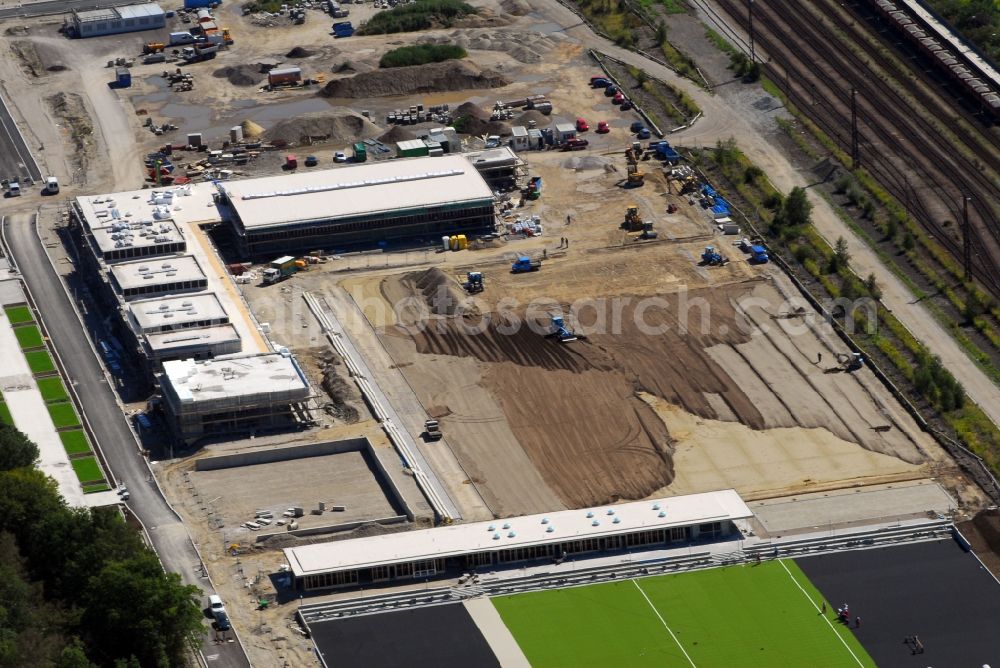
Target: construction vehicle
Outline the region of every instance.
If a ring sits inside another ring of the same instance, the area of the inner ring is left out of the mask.
[[[423,436],[426,441],[435,441],[440,440],[443,436],[439,423],[437,420],[430,419],[425,421]]]
[[[753,264],[764,264],[769,262],[769,256],[765,247],[756,243],[755,245],[750,246],[750,255],[751,253],[750,262]]]
[[[215,44],[208,46],[204,46],[198,45],[186,47],[182,50],[181,56],[184,61],[189,64],[214,59],[219,49],[219,45]]]
[[[650,240],[658,238],[658,233],[654,230],[652,221],[645,221],[642,225],[642,232],[634,239],[639,240]]]
[[[153,54],[162,52],[166,48],[166,44],[162,42],[149,42],[144,45],[143,50],[143,54]]]
[[[475,271],[467,273],[467,279],[463,286],[466,291],[471,294],[476,294],[484,291],[485,287],[485,279],[482,272]]]
[[[565,326],[564,318],[560,315],[552,315],[550,318],[550,331],[547,338],[555,338],[561,343],[567,343],[575,341],[582,338]]]
[[[701,264],[711,266],[723,266],[729,262],[728,258],[727,258],[717,251],[715,250],[713,246],[707,246],[701,257]]]
[[[337,22],[332,25],[333,35],[336,38],[343,38],[352,36],[354,33],[354,29],[352,23],[348,21],[344,22]]]
[[[849,372],[860,370],[864,365],[864,357],[859,353],[854,352],[850,353],[841,353],[837,355],[838,362],[844,371]]]
[[[636,206],[629,206],[626,210],[625,219],[621,226],[626,232],[641,232],[644,228],[644,224],[639,214],[638,207]]]
[[[541,260],[533,260],[527,256],[521,256],[511,265],[511,272],[516,274],[532,272],[540,270],[541,264]]]
[[[640,187],[644,185],[644,181],[645,173],[639,169],[638,165],[634,164],[629,164],[627,167],[627,174],[626,187]]]
[[[268,267],[263,270],[262,277],[263,285],[270,285],[281,281],[295,273],[299,268],[296,263],[296,259],[291,256],[284,256],[270,263]]]

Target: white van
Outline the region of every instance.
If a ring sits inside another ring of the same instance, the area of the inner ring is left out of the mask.
[[[220,596],[214,594],[209,596],[209,602],[211,611],[213,615],[218,615],[220,612],[225,614],[225,610],[223,602]]]
[[[46,192],[49,194],[57,194],[59,191],[59,183],[57,177],[49,176],[46,180]]]
[[[21,195],[21,190],[19,182],[15,181],[10,181],[8,184],[8,192],[10,197],[17,197]]]

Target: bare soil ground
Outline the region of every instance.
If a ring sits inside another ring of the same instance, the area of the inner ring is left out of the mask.
[[[1000,577],[1000,510],[994,508],[981,511],[972,519],[957,525],[962,534],[969,540],[973,549],[986,566],[995,576]]]

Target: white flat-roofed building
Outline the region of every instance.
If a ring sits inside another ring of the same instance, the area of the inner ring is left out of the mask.
[[[125,301],[167,295],[202,291],[208,287],[208,280],[197,258],[192,255],[176,255],[159,257],[110,265],[109,272],[115,290]]]
[[[146,3],[126,6],[73,12],[72,23],[75,35],[82,38],[164,28],[165,24],[165,11],[155,3]]]
[[[127,317],[137,335],[145,335],[194,328],[228,324],[229,318],[218,297],[213,293],[196,294],[134,301],[126,305]]]
[[[312,394],[309,383],[293,357],[285,352],[253,355],[230,355],[202,361],[189,359],[163,362],[163,373],[157,375],[168,420],[177,436],[187,443],[208,436],[286,427],[309,415],[305,406]]]
[[[287,251],[345,247],[349,245],[423,236],[429,239],[462,232],[491,232],[496,224],[492,189],[463,156],[402,159],[280,176],[221,182],[218,186],[229,219],[245,255],[256,257],[278,255]]]
[[[733,489],[518,517],[510,519],[463,524],[309,545],[284,549],[285,557],[299,589],[308,590],[371,584],[413,578],[424,578],[483,567],[490,568],[535,560],[549,560],[575,554],[663,548],[679,544],[723,539],[740,533],[734,522],[751,518],[753,513]]]
[[[230,324],[146,334],[142,338],[141,344],[145,355],[150,361],[161,364],[166,361],[185,359],[207,359],[219,356],[239,353],[242,349],[242,341],[236,328]]]

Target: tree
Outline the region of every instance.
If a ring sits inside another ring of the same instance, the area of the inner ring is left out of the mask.
[[[848,247],[847,241],[842,237],[838,237],[834,247],[834,255],[837,259],[838,265],[845,268],[849,263],[851,256]]]
[[[7,471],[17,468],[24,468],[33,466],[39,455],[38,447],[21,432],[13,426],[5,424],[0,424],[0,471]]]
[[[201,591],[195,586],[181,584],[179,574],[164,572],[155,555],[147,551],[123,561],[110,562],[89,580],[82,601],[84,609],[80,627],[89,644],[100,648],[112,659],[127,659],[134,656],[142,666],[179,666],[184,664],[186,653],[197,645],[202,630],[202,613],[197,601]]]
[[[983,300],[977,290],[970,288],[963,310],[963,315],[967,323],[971,324],[979,316],[986,312],[989,308],[989,304]]]
[[[899,228],[899,224],[897,220],[894,216],[890,216],[887,223],[885,233],[885,240],[890,241],[894,241],[898,234]]]
[[[871,297],[877,300],[881,298],[882,294],[881,289],[877,282],[877,279],[874,273],[870,273],[865,281],[865,286]]]
[[[776,217],[776,221],[780,220],[780,225],[788,227],[797,227],[805,225],[809,223],[811,219],[812,204],[809,201],[804,189],[800,187],[795,187],[784,200],[779,216]]]
[[[903,246],[904,250],[908,252],[913,250],[915,246],[915,239],[911,233],[907,232],[903,240]]]

